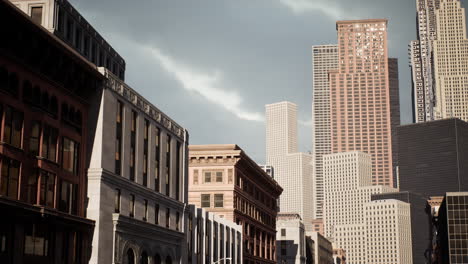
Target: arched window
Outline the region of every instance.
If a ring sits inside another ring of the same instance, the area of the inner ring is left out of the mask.
[[[51,98],[50,105],[50,109],[51,113],[55,115],[56,116],[58,112],[58,101],[56,96],[52,96]]]
[[[146,252],[144,250],[141,255],[140,264],[148,264],[148,256]]]
[[[25,80],[23,84],[23,100],[29,102],[31,101],[33,97],[32,94],[32,85],[30,81],[29,80]]]
[[[9,79],[9,86],[8,88],[10,93],[17,95],[18,92],[19,82],[18,78],[16,73],[11,73]]]
[[[165,262],[165,264],[172,264],[172,258],[169,256],[167,256]]]
[[[154,258],[154,264],[161,264],[161,258],[159,254],[156,254]]]
[[[40,106],[41,91],[39,86],[35,86],[33,89],[33,95],[32,100],[34,104],[38,106],[39,104]]]
[[[127,250],[127,260],[126,264],[135,264],[135,256],[134,252],[131,248]]]
[[[4,67],[0,67],[0,89],[3,90],[7,90],[8,86],[8,72]]]

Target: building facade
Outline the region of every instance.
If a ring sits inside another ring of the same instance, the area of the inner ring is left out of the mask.
[[[440,4],[439,8],[435,10],[437,37],[433,42],[434,69],[435,87],[435,105],[434,109],[436,119],[454,118],[458,118],[468,122],[468,99],[466,87],[468,87],[468,68],[467,64],[468,56],[468,39],[466,33],[466,24],[465,9],[462,8],[460,0],[440,0]]]
[[[243,230],[243,263],[247,264],[268,263],[276,263],[276,233],[277,201],[282,191],[280,185],[264,171],[236,145],[190,145],[189,180],[188,184],[189,192],[189,203],[197,206],[242,226]],[[215,262],[222,258],[211,260]]]
[[[312,155],[297,152],[298,147],[297,126],[297,106],[290,102],[281,102],[278,103],[266,105],[266,151],[267,165],[271,165],[275,170],[275,178],[282,187],[284,191],[280,198],[279,206],[281,212],[295,212],[299,213],[304,222],[308,231],[313,214],[312,177],[313,171],[312,160]]]
[[[87,211],[88,217],[96,221],[93,244],[91,263],[178,263],[187,261],[183,258],[185,250],[185,223],[187,198],[187,176],[188,132],[150,103],[108,70],[99,68],[106,80],[102,93],[93,103],[92,109],[97,117],[88,172],[88,187],[89,203]]]
[[[186,263],[196,264],[213,263],[213,260],[219,259],[219,263],[243,264],[242,247],[243,243],[242,232],[242,226],[238,225],[231,221],[221,217],[216,214],[208,212],[202,208],[198,208],[193,205],[189,205],[189,210],[187,222],[187,253],[188,257]]]
[[[330,95],[329,72],[338,68],[338,45],[321,45],[312,47],[313,81],[312,116],[313,124],[313,157],[314,161],[313,170],[313,197],[314,219],[321,219],[323,216],[324,183],[323,176],[323,155],[330,154],[331,150],[330,104]]]
[[[307,232],[306,236],[311,238],[312,244],[313,258],[313,262],[311,263],[322,264],[329,264],[333,263],[333,250],[332,243],[318,232]]]
[[[330,71],[331,133],[332,153],[336,153],[352,151],[361,151],[372,155],[372,166],[373,174],[372,184],[379,185],[394,186],[394,173],[392,132],[394,123],[398,114],[391,112],[400,110],[391,106],[398,103],[392,101],[398,99],[397,92],[393,90],[397,88],[397,74],[394,67],[395,61],[390,62],[393,67],[393,72],[389,72],[389,64],[387,42],[387,19],[370,19],[366,20],[337,21],[338,41],[338,69]]]
[[[276,241],[278,250],[277,251],[277,263],[294,264],[306,264],[306,241],[304,225],[301,218],[299,214],[295,213],[279,213],[277,217],[277,226]]]
[[[400,149],[398,161],[399,165],[399,174],[400,190],[422,194],[427,198],[430,196],[442,196],[446,191],[455,192],[462,191],[468,189],[468,152],[468,123],[457,119],[448,119],[408,125],[398,127],[398,133]]]
[[[103,77],[92,64],[71,50],[61,41],[41,27],[35,24],[24,14],[7,1],[0,1],[0,23],[6,26],[0,27],[0,34],[5,37],[0,43],[0,206],[2,213],[0,221],[0,263],[88,263],[91,254],[94,222],[86,218],[86,175],[88,144],[90,99],[98,93]]]
[[[35,23],[41,25],[68,45],[89,61],[99,67],[104,67],[124,81],[125,75],[125,69],[126,65],[124,60],[106,41],[67,0],[9,0],[32,19]]]
[[[346,264],[346,251],[340,248],[333,248],[333,263],[336,264]]]

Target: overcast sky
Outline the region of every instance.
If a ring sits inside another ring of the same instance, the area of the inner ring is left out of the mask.
[[[337,43],[335,20],[378,18],[389,18],[389,55],[399,59],[401,112],[403,124],[411,122],[411,86],[407,52],[409,40],[415,39],[415,0],[196,0],[70,0],[81,13],[124,58],[127,64],[126,77],[127,83],[181,125],[189,130],[191,144],[237,144],[259,163],[263,163],[265,159],[265,140],[264,105],[286,100],[296,103],[298,107],[300,147],[301,152],[311,150],[312,69],[311,60],[311,46],[321,44],[333,44]]]

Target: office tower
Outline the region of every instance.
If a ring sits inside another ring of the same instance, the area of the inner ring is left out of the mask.
[[[324,264],[327,263],[333,263],[333,250],[332,243],[326,238],[317,232],[306,232],[306,241],[310,241],[311,253],[311,258],[307,258],[306,264],[322,263]]]
[[[67,0],[8,0],[30,17],[37,25],[41,25],[89,61],[99,67],[105,67],[120,79],[124,81],[126,64],[125,61],[99,33],[86,20]]]
[[[299,214],[295,213],[278,213],[276,225],[277,230],[276,234],[277,252],[277,263],[281,263],[302,264],[306,263],[306,238],[304,225],[301,218]]]
[[[367,238],[366,249],[367,261],[364,263],[386,263],[413,264],[412,250],[411,221],[410,204],[397,200],[388,199],[390,200],[379,200],[370,202],[365,205],[365,214],[366,234]]]
[[[289,102],[278,103],[266,105],[266,149],[267,165],[273,166],[275,170],[275,178],[284,190],[280,198],[279,206],[281,212],[289,212],[299,213],[304,222],[306,230],[310,230],[313,209],[312,196],[312,155],[297,152],[298,147],[297,140],[297,106]]]
[[[468,263],[468,192],[447,192],[432,222],[436,231],[434,239],[435,243],[434,248],[431,248],[432,252],[432,263],[438,263],[457,264]]]
[[[465,9],[461,7],[461,2],[458,0],[440,0],[440,6],[436,11],[437,38],[434,42],[434,62],[435,94],[435,106],[434,108],[436,119],[453,118],[457,118],[468,121],[468,58],[468,41],[466,31]]]
[[[361,151],[372,155],[372,184],[379,185],[394,186],[392,147],[392,116],[394,121],[398,115],[391,111],[400,111],[392,106],[392,100],[398,98],[393,95],[396,81],[395,71],[390,77],[387,44],[387,19],[371,19],[367,20],[337,21],[338,37],[338,69],[330,71],[331,133],[332,153],[355,151]],[[394,61],[390,62],[394,66]]]
[[[186,253],[188,256],[186,263],[198,264],[209,263],[213,263],[212,260],[220,258],[217,256],[229,256],[225,261],[220,261],[220,263],[239,264],[243,263],[243,256],[242,249],[243,243],[242,226],[235,223],[216,214],[189,204],[187,222],[188,227],[187,234],[187,249]]]
[[[331,154],[330,113],[330,96],[329,71],[338,68],[338,49],[337,45],[321,45],[312,47],[313,79],[312,119],[313,121],[313,157],[314,161],[313,170],[313,183],[314,219],[321,219],[323,216],[323,200],[324,196],[323,189],[323,155]]]
[[[341,248],[345,250],[347,255],[347,263],[372,263],[367,261],[367,255],[366,248],[370,241],[366,235],[366,233],[369,227],[366,223],[366,203],[371,202],[371,195],[375,194],[395,192],[397,190],[387,186],[372,186],[372,166],[371,155],[364,153],[355,151],[351,152],[324,155],[325,198],[324,215],[325,235],[334,244],[336,248]],[[388,238],[396,239],[396,233],[388,234]],[[388,246],[387,250],[397,250]]]
[[[419,194],[406,191],[397,192],[377,194],[371,196],[372,201],[385,200],[391,199],[398,200],[410,204],[411,226],[412,257],[413,255],[412,264],[425,264],[427,260],[427,250],[431,243],[431,237],[428,231],[430,228],[430,221],[426,213],[427,198]]]
[[[214,213],[243,227],[243,263],[276,263],[276,232],[277,200],[283,190],[280,185],[263,170],[237,145],[189,145],[189,180],[188,184],[189,194],[189,203]],[[208,260],[210,264],[221,260],[229,255],[219,255],[218,258]]]
[[[135,263],[139,261],[163,260],[167,263],[185,262],[185,233],[184,208],[188,201],[187,178],[188,132],[107,69],[99,68],[105,78],[104,86],[101,94],[93,101],[89,110],[96,119],[91,122],[96,125],[88,131],[92,138],[92,149],[88,171],[88,190],[89,200],[87,216],[96,221],[93,239],[93,250],[90,263],[105,263],[112,259],[120,263]]]
[[[439,7],[441,0],[416,0],[417,16],[417,40],[411,41],[409,46],[410,64],[412,76],[412,88],[413,110],[413,122],[417,123],[434,120],[434,107],[435,103],[433,65],[433,41],[437,38],[436,11]]]
[[[89,139],[87,135],[90,128],[89,119],[89,101],[100,92],[100,84],[104,78],[94,67],[47,31],[33,22],[8,1],[0,1],[0,33],[2,37],[0,44],[0,218],[0,263],[8,264],[17,263],[88,263],[91,253],[91,242],[93,236],[94,222],[86,217],[87,196],[86,183],[87,158]]]
[[[468,189],[468,150],[468,123],[457,119],[447,119],[402,126],[398,127],[399,147],[400,151],[398,160],[399,164],[399,174],[400,190],[404,191],[408,191],[421,194],[427,197],[432,196],[440,196],[447,192],[454,192],[463,191]]]

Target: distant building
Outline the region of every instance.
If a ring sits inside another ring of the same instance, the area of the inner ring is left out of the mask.
[[[279,213],[277,219],[277,231],[276,236],[277,250],[277,263],[300,264],[306,264],[306,245],[304,225],[298,213]]]
[[[278,103],[266,105],[266,151],[267,165],[273,166],[275,170],[275,180],[284,188],[284,192],[280,197],[279,207],[281,212],[295,212],[299,213],[304,222],[306,230],[310,230],[310,223],[313,215],[312,176],[313,172],[312,159],[312,155],[298,152],[297,119],[297,106],[290,102],[280,102]]]
[[[435,244],[432,254],[432,263],[449,264],[457,264],[468,263],[468,192],[447,192],[443,201],[434,219],[435,239]]]
[[[398,127],[399,147],[399,185],[401,191],[408,191],[421,194],[427,197],[432,196],[440,196],[447,192],[455,192],[468,190],[468,147],[468,123],[457,119],[447,119],[422,123],[406,125]]]
[[[306,235],[310,238],[312,242],[313,260],[313,261],[309,263],[319,264],[329,264],[333,263],[333,250],[332,243],[318,232],[307,232]]]
[[[187,262],[182,262],[196,264],[211,263],[216,259],[221,259],[220,263],[239,264],[243,264],[242,249],[243,244],[242,231],[242,226],[238,225],[231,221],[221,217],[214,213],[208,212],[202,208],[198,208],[193,205],[189,205],[188,210],[189,210],[187,222],[188,227],[187,232]]]
[[[125,69],[126,65],[124,60],[106,41],[67,0],[9,0],[26,14],[37,24],[41,25],[64,42],[89,61],[99,67],[105,67],[123,81],[125,77]]]
[[[312,225],[312,230],[313,232],[317,232],[322,235],[326,234],[324,232],[324,220],[322,219],[314,219],[311,221]]]
[[[340,248],[333,248],[333,263],[336,264],[346,264],[346,251]]]
[[[282,192],[281,186],[264,171],[237,145],[190,145],[189,161],[189,203],[214,213],[243,227],[243,263],[249,264],[256,263],[276,263],[276,232],[277,200]],[[220,260],[224,257],[219,255],[219,259],[211,259],[212,263]]]
[[[265,165],[259,165],[270,177],[274,178],[274,170],[273,166]]]
[[[0,209],[1,213],[0,226],[0,264],[25,263],[88,263],[91,256],[94,222],[86,217],[87,195],[86,181],[87,155],[90,143],[88,134],[92,127],[87,121],[92,114],[89,110],[91,99],[99,93],[104,77],[97,71],[96,67],[71,50],[66,45],[43,28],[34,23],[8,1],[0,1],[0,34],[3,38],[0,42]]]
[[[87,210],[88,217],[96,221],[91,263],[108,263],[111,259],[115,263],[160,263],[175,263],[184,262],[186,246],[185,231],[185,207],[188,201],[187,192],[188,132],[171,119],[134,90],[106,69],[99,68],[106,79],[102,94],[93,101],[90,110],[96,118],[92,132],[92,150],[88,172],[88,186],[89,204]]]

